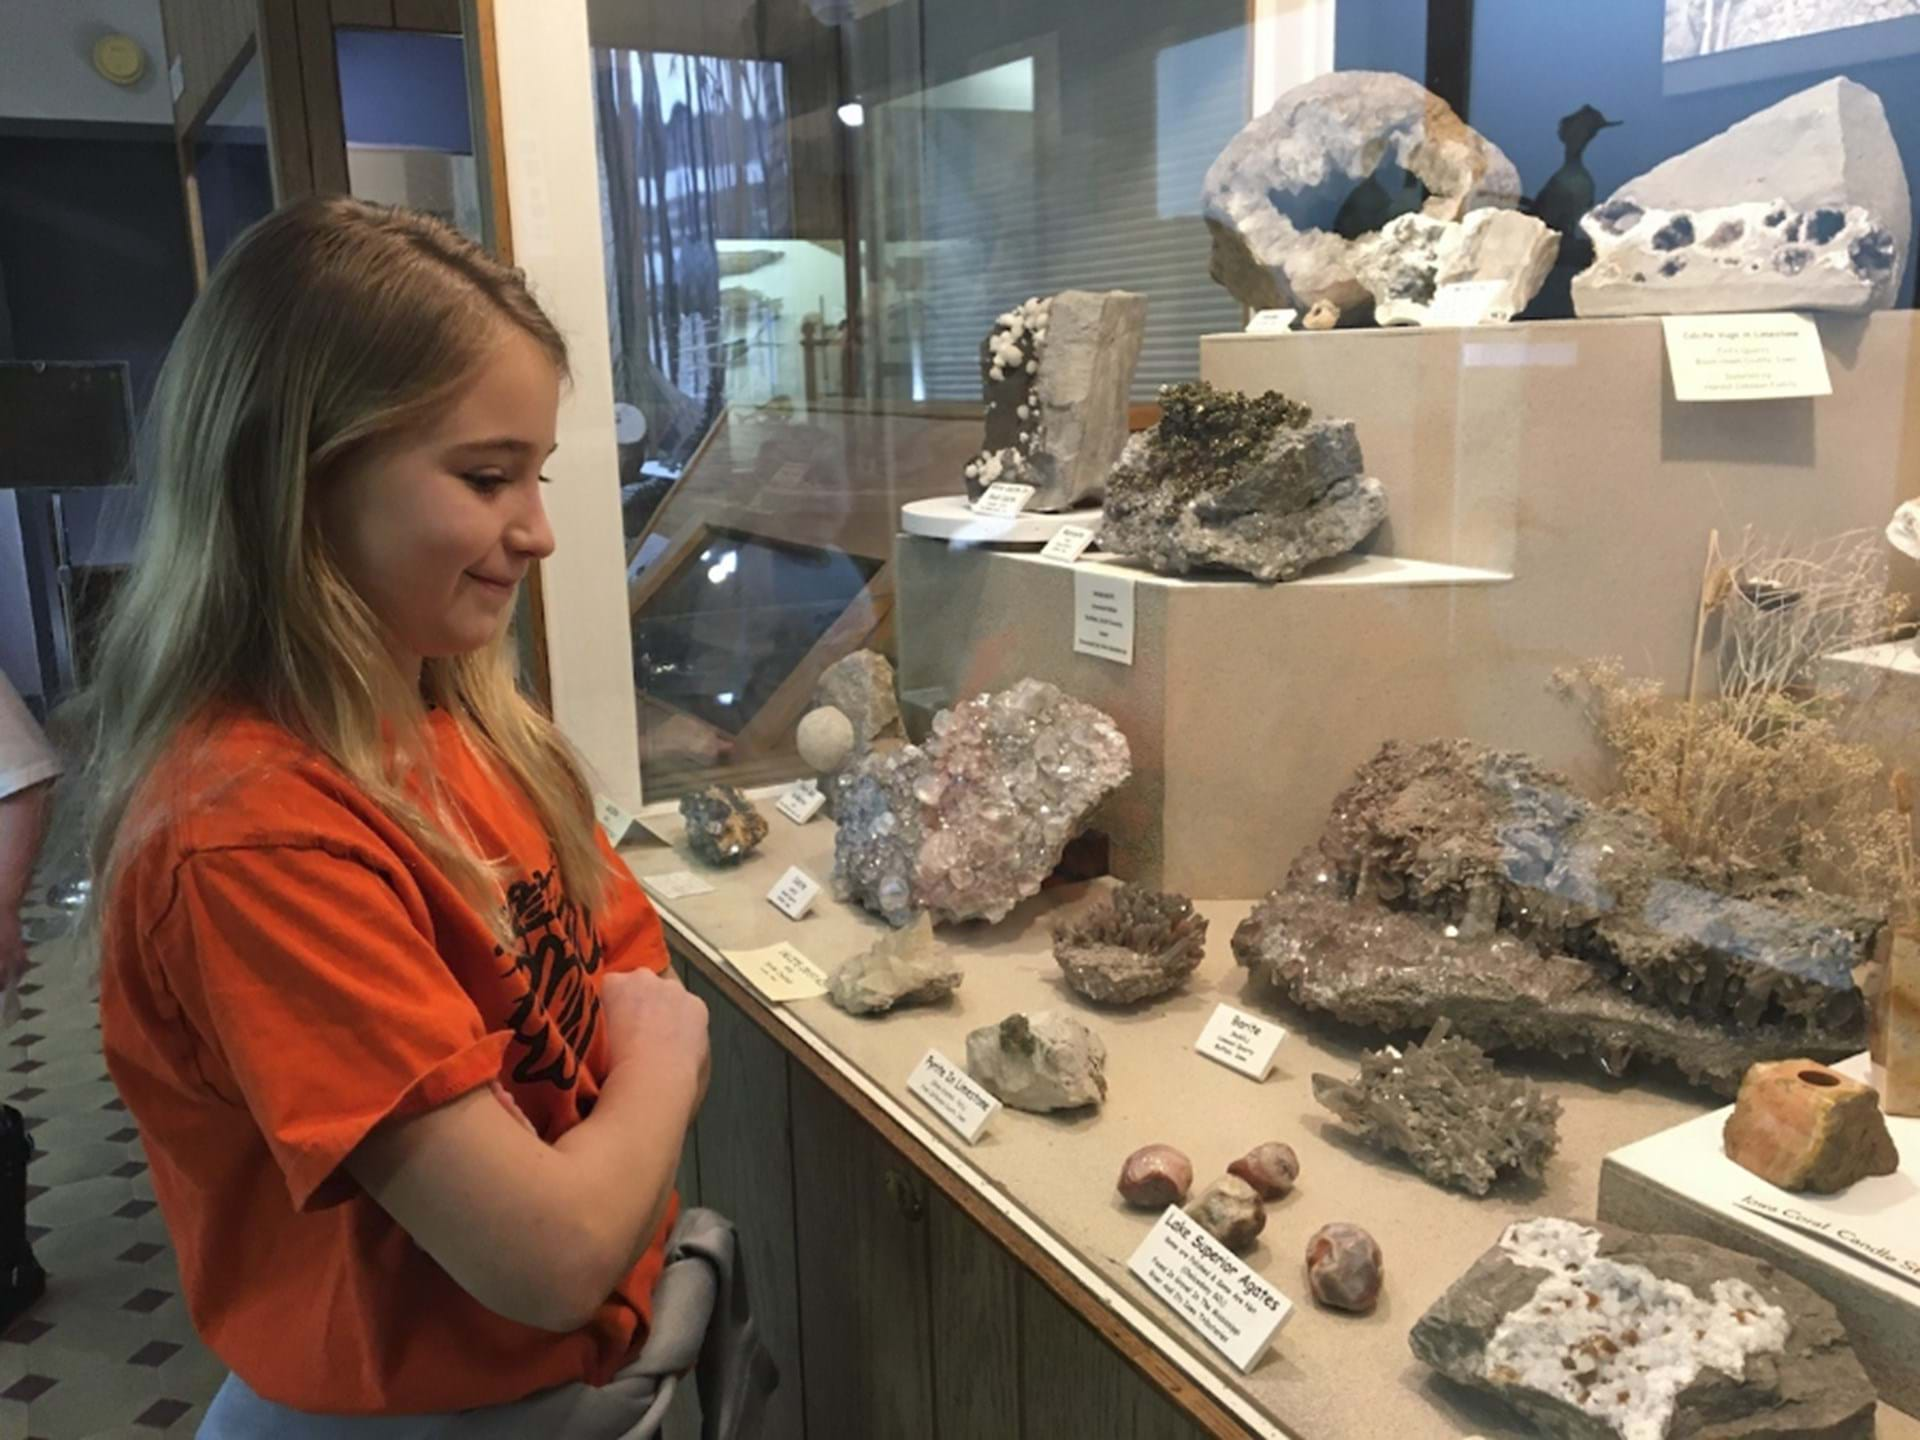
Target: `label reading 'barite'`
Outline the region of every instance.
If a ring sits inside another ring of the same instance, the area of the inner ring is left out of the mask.
[[[909,1076],[907,1088],[970,1144],[976,1140],[986,1124],[1001,1107],[1001,1103],[974,1080],[960,1067],[936,1050],[929,1049]]]
[[[1219,1004],[1211,1015],[1195,1046],[1198,1052],[1256,1080],[1264,1080],[1272,1067],[1276,1050],[1287,1034],[1283,1027],[1251,1016],[1229,1005]]]
[[[1293,1309],[1289,1299],[1241,1261],[1176,1205],[1170,1205],[1128,1262],[1128,1269],[1243,1373],[1251,1371]]]

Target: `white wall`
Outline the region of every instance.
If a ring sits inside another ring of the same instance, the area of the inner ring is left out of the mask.
[[[73,121],[172,124],[172,104],[158,0],[0,0],[0,117]],[[109,82],[92,68],[91,47],[101,35],[115,31],[133,36],[147,53],[147,71],[133,87],[122,87]]]

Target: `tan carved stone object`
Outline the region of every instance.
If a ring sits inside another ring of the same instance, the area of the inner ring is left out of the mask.
[[[1740,1165],[1786,1190],[1836,1194],[1863,1177],[1891,1174],[1898,1166],[1898,1155],[1882,1115],[1876,1090],[1808,1059],[1753,1064],[1746,1073],[1723,1137],[1726,1155]]]

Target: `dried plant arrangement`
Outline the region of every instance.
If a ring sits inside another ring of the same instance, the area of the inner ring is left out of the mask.
[[[1879,753],[1846,735],[1847,711],[1862,698],[1821,687],[1817,663],[1836,652],[1883,642],[1899,633],[1906,597],[1888,594],[1884,553],[1878,534],[1860,530],[1802,547],[1745,536],[1732,554],[1723,550],[1718,531],[1710,536],[1698,604],[1686,694],[1669,698],[1657,682],[1628,674],[1619,659],[1599,660],[1556,672],[1554,688],[1581,704],[1612,759],[1618,799],[1644,810],[1681,854],[1717,875],[1796,874],[1827,890],[1911,908],[1915,900],[1911,812],[1902,813]]]

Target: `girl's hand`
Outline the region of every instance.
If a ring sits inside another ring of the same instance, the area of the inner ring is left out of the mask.
[[[601,985],[603,1020],[607,1028],[613,1070],[627,1064],[665,1075],[679,1073],[690,1079],[694,1087],[693,1102],[696,1109],[707,1091],[710,1062],[707,1007],[671,974],[661,975],[642,969],[604,975]]]

